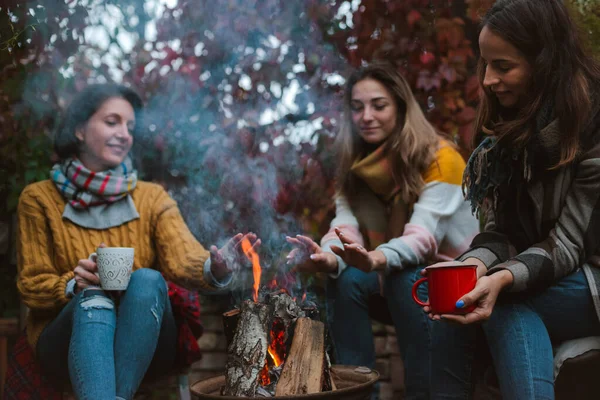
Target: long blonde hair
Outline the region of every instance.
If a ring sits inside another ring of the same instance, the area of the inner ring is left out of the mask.
[[[382,62],[374,62],[361,68],[353,73],[347,80],[344,97],[344,113],[340,131],[336,139],[336,145],[339,161],[336,183],[338,193],[350,199],[356,191],[357,182],[350,170],[355,161],[365,156],[366,143],[360,136],[357,128],[353,122],[351,109],[352,91],[356,83],[365,79],[373,79],[379,82],[390,92],[397,106],[397,117],[395,130],[387,140],[386,145],[394,180],[400,189],[403,199],[407,200],[418,197],[424,185],[423,174],[432,162],[439,147],[440,136],[436,130],[427,120],[413,94],[408,82],[391,64]]]

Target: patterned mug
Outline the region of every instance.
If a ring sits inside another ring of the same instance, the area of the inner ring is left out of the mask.
[[[90,255],[90,259],[95,259],[97,266],[102,290],[109,290],[122,291],[127,289],[132,271],[134,260],[134,248],[118,247],[105,247],[101,248],[97,248],[96,252]]]

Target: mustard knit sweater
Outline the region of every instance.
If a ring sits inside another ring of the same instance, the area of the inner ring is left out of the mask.
[[[74,277],[73,271],[80,259],[87,259],[101,242],[110,247],[132,247],[136,249],[133,270],[141,268],[153,268],[162,272],[166,279],[189,289],[215,290],[203,277],[203,266],[209,255],[188,229],[175,202],[160,185],[139,181],[131,196],[141,218],[110,229],[96,230],[81,227],[62,217],[65,201],[51,181],[47,180],[26,186],[20,197],[18,208],[18,266],[19,272],[17,285],[25,304],[30,310],[27,325],[28,339],[34,351],[40,335],[47,324],[55,318],[60,311],[71,299],[65,295],[66,283]]]

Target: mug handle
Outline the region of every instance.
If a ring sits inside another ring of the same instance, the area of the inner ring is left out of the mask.
[[[418,305],[423,306],[430,306],[429,302],[426,303],[422,301],[418,298],[417,291],[418,287],[423,283],[428,281],[428,277],[423,277],[415,282],[413,285],[412,290],[412,297],[413,299]]]

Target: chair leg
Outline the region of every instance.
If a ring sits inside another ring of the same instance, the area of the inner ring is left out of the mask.
[[[189,378],[187,374],[181,374],[177,376],[179,400],[191,400],[191,397],[189,383]]]

